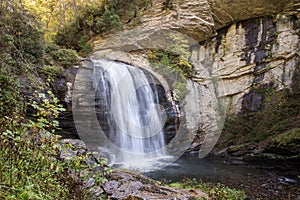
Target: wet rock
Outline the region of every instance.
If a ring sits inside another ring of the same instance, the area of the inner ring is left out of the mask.
[[[191,145],[188,149],[187,152],[192,153],[196,153],[200,150],[201,146],[203,143],[203,136],[204,136],[203,132],[201,132],[197,134],[196,135]]]
[[[118,169],[114,169],[114,171],[107,177],[108,181],[100,185],[96,184],[95,177],[87,177],[87,180],[83,183],[83,187],[89,199],[97,199],[102,195],[106,196],[110,199],[122,200],[127,199],[138,199],[136,200],[145,199],[195,199],[201,197],[208,198],[207,194],[204,193],[199,190],[194,190],[178,189],[160,185],[158,182],[146,177],[145,176],[135,172],[126,171]],[[81,140],[73,139],[64,139],[59,142],[62,147],[61,158],[66,159],[75,156],[79,153],[81,154],[90,155],[90,157],[87,162],[91,162],[91,164],[97,162],[97,159],[101,159],[100,155],[93,153],[89,154],[85,144]],[[82,172],[83,174],[87,174],[86,172]],[[72,176],[75,174],[69,174]]]
[[[61,130],[56,131],[64,138],[79,139],[75,125],[74,118],[73,120],[73,115],[72,111],[63,111],[59,116],[59,118],[58,118]],[[66,108],[69,106],[65,106]]]
[[[119,170],[115,170],[110,176],[110,181],[103,185],[104,190],[108,193],[111,199],[171,199],[195,199],[200,197],[207,198],[207,194],[204,193],[199,190],[191,190],[171,188],[166,186],[161,186],[157,182],[146,177],[140,174],[132,172]]]
[[[53,90],[55,91],[53,91],[56,97],[61,101],[63,101],[66,95],[66,94],[68,91],[67,83],[65,79],[63,78],[58,78],[60,79],[55,79],[54,81],[54,85]]]
[[[54,92],[55,94],[63,105],[66,110],[59,115],[58,120],[60,124],[61,131],[57,130],[59,131],[57,132],[65,138],[79,139],[77,132],[74,121],[73,117],[72,108],[72,95],[73,85],[75,81],[75,78],[79,69],[79,66],[72,66],[74,67],[65,69],[65,78],[56,79],[54,83]]]
[[[247,165],[247,162],[240,160],[224,160],[223,162],[224,164],[233,165]]]
[[[274,153],[285,156],[300,156],[300,128],[295,128],[293,129],[275,137],[270,141],[266,148],[264,152],[269,152]]]
[[[189,92],[186,98],[184,108],[186,112],[186,127],[190,133],[185,140],[193,141],[195,134],[200,130],[206,134],[216,131],[213,127],[218,127],[222,118],[218,109],[220,104],[220,98],[225,100],[221,102],[228,114],[234,115],[242,111],[249,112],[258,112],[262,107],[264,97],[250,89],[256,86],[274,84],[275,90],[292,89],[297,92],[299,76],[295,74],[299,57],[299,31],[297,25],[299,14],[294,12],[299,6],[299,2],[286,0],[250,1],[243,0],[230,2],[226,0],[177,1],[173,8],[169,10],[163,10],[163,1],[155,0],[145,15],[141,17],[141,21],[136,32],[125,31],[113,38],[99,40],[94,42],[95,50],[90,58],[100,59],[106,56],[110,59],[123,61],[147,69],[151,68],[145,54],[141,54],[138,59],[132,52],[127,54],[119,51],[129,51],[133,49],[150,48],[154,42],[158,43],[156,47],[165,47],[169,45],[159,33],[164,31],[168,33],[172,30],[179,31],[195,40],[197,45],[193,45],[190,60],[194,67],[195,75],[187,84]],[[242,148],[238,151],[224,151],[224,155],[228,153],[235,157],[241,157],[245,156],[250,159],[261,153],[264,148],[261,150]],[[277,151],[281,154],[288,151],[291,146],[283,144],[278,148],[279,142],[272,142],[265,153]],[[174,135],[176,127],[172,124],[166,124],[166,141],[170,142]],[[201,141],[195,141],[192,145],[192,151],[197,151],[201,146]],[[79,97],[77,102],[72,103],[93,106],[93,102],[82,102]],[[79,83],[80,87],[85,88],[93,87],[84,81]],[[92,77],[91,70],[85,74]],[[73,81],[75,76],[71,77],[66,81]],[[88,125],[88,117],[82,116],[87,119],[84,123]],[[97,139],[87,136],[92,141]],[[226,26],[221,32],[219,29]],[[180,144],[174,145],[177,149]],[[217,35],[213,37],[216,29]],[[89,99],[94,99],[92,94]],[[262,17],[272,15],[274,17]],[[267,157],[267,153],[261,157]],[[281,12],[286,10],[290,12]]]
[[[64,149],[61,151],[60,158],[65,159],[67,159],[77,156],[78,152],[77,150],[65,149]]]
[[[242,108],[244,112],[256,112],[260,110],[262,106],[263,101],[263,97],[255,92],[248,92],[243,98]]]

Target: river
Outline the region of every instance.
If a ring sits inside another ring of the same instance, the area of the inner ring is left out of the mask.
[[[184,178],[194,178],[203,180],[204,182],[221,183],[233,188],[243,190],[247,193],[248,199],[270,199],[274,200],[278,199],[295,200],[300,200],[300,181],[296,174],[300,174],[299,170],[296,169],[289,171],[276,170],[264,163],[264,167],[259,167],[256,165],[234,165],[226,164],[224,161],[213,158],[198,159],[195,155],[184,155],[175,162],[168,166],[159,170],[143,173],[149,177],[159,181],[163,180],[169,182],[176,182],[180,181]]]

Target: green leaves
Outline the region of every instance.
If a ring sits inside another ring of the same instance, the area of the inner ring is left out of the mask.
[[[28,106],[32,106],[36,111],[35,116],[37,117],[36,121],[28,120],[21,116],[13,116],[17,113],[12,113],[13,117],[5,117],[9,125],[6,130],[0,132],[0,199],[28,199],[41,200],[45,199],[50,200],[63,199],[80,199],[81,197],[74,195],[80,195],[85,199],[85,193],[82,188],[84,183],[88,178],[93,177],[98,185],[106,180],[105,175],[110,172],[107,168],[107,160],[102,160],[92,165],[88,163],[92,153],[80,153],[67,159],[62,159],[60,155],[61,151],[71,149],[75,149],[72,144],[62,145],[59,141],[59,136],[52,134],[58,126],[56,119],[59,113],[64,109],[52,92],[48,91],[47,93],[35,92]],[[93,170],[100,166],[102,170]]]
[[[73,65],[79,61],[77,52],[75,50],[62,48],[54,44],[50,44],[46,47],[45,51],[48,57],[46,57],[46,64],[47,64],[53,67],[58,66],[65,67],[65,68],[73,66]]]
[[[59,102],[59,101],[50,90],[49,92],[48,90],[47,94],[43,93],[35,93],[34,98],[28,105],[33,107],[37,112],[35,115],[37,118],[37,123],[33,124],[31,125],[33,125],[40,129],[45,129],[50,132],[54,133],[56,128],[57,129],[59,124],[57,120],[55,120],[58,116],[60,112],[65,111],[65,110]],[[39,100],[38,101],[34,100],[35,99]]]
[[[30,78],[35,74],[34,69],[36,66],[42,63],[44,51],[43,34],[40,30],[36,21],[35,18],[23,9],[18,1],[13,0],[11,1],[2,1],[0,5],[0,21],[5,23],[0,23],[0,58],[1,62],[0,73],[0,132],[7,130],[8,123],[4,116],[13,117],[16,115],[22,115],[26,107],[24,101],[24,95],[22,92],[29,86],[20,80],[24,80],[29,79],[31,83]]]
[[[195,189],[199,189],[204,192],[208,194],[210,199],[215,200],[242,200],[246,199],[246,195],[244,191],[233,189],[221,184],[215,184],[215,185],[208,183],[204,183],[200,180],[192,179],[185,179],[181,181],[183,182],[177,182],[168,184],[169,186],[174,187],[188,189],[190,190]]]
[[[13,45],[14,41],[14,37],[13,36],[9,34],[5,34],[3,38],[4,41],[6,45]]]
[[[163,50],[152,50],[148,55],[151,65],[154,69],[166,77],[168,77],[167,79],[170,86],[172,86],[172,89],[176,94],[179,99],[179,100],[183,100],[185,96],[188,92],[187,85],[187,79],[193,76],[193,68],[191,64],[181,55],[179,54],[175,54],[177,51],[177,53],[181,53],[185,56],[189,55],[188,54],[187,52],[183,53],[183,48],[179,47],[173,47],[172,53],[171,51]]]
[[[57,186],[59,182],[56,173],[60,171],[49,171],[48,167],[50,163],[54,165],[60,165],[59,160],[52,159],[57,157],[57,151],[52,146],[53,144],[58,142],[57,136],[44,137],[38,135],[46,132],[45,128],[51,129],[57,127],[57,124],[50,119],[48,121],[45,116],[54,116],[53,113],[60,113],[56,108],[58,102],[54,97],[52,93],[48,91],[48,94],[36,93],[35,97],[41,99],[42,105],[34,101],[31,103],[33,108],[37,109],[37,114],[38,120],[35,122],[19,117],[10,118],[6,117],[7,121],[12,125],[6,130],[0,134],[0,159],[0,172],[1,182],[13,189],[5,190],[0,184],[0,191],[5,191],[3,195],[0,195],[0,199],[4,197],[7,199],[46,199],[56,199],[60,197],[61,193],[67,193],[67,188],[63,188],[58,190]],[[48,184],[41,184],[40,180],[46,180]]]
[[[6,126],[5,123],[9,117],[10,117],[13,112],[18,112],[22,110],[24,106],[20,103],[22,100],[20,96],[21,91],[20,90],[20,83],[18,79],[5,67],[1,67],[0,70],[0,100],[0,131],[4,131]]]

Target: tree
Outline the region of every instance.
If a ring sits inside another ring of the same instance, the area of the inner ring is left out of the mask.
[[[65,27],[73,21],[75,21],[75,19],[86,7],[91,6],[97,6],[102,4],[104,0],[23,0],[22,6],[23,6],[33,14],[39,19],[45,33],[45,37],[46,41],[50,42],[59,30]]]

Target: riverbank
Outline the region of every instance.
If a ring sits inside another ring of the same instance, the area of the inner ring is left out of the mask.
[[[156,180],[172,183],[173,182],[181,182],[182,180],[187,178],[192,179],[200,179],[205,182],[209,182],[216,185],[216,184],[221,183],[233,188],[246,191],[247,199],[270,199],[274,200],[289,199],[300,199],[300,180],[294,175],[300,172],[295,169],[290,173],[286,171],[275,170],[271,165],[265,165],[265,169],[262,163],[255,165],[230,164],[220,159],[212,158],[199,159],[194,155],[185,155],[169,166],[157,171],[145,173],[148,176]]]
[[[96,199],[100,198],[109,199],[134,199],[138,200],[143,199],[199,199],[223,199],[240,200],[245,199],[245,193],[242,191],[236,190],[220,184],[214,185],[203,183],[192,184],[192,180],[183,184],[172,182],[154,180],[148,173],[143,174],[138,171],[133,171],[120,168],[114,168],[111,172],[106,174],[106,182],[97,185],[97,177],[86,177],[86,180],[83,184],[84,189],[90,199]],[[96,162],[102,157],[96,152],[89,154],[86,146],[81,140],[75,139],[64,139],[60,141],[64,144],[65,147],[61,157],[67,160],[75,156],[80,152],[80,154],[89,155],[88,162]],[[158,174],[159,170],[150,172],[154,174]]]

